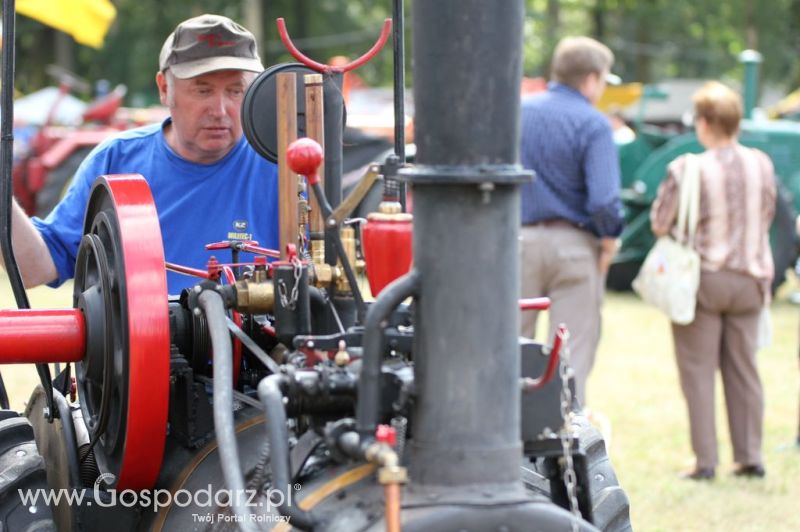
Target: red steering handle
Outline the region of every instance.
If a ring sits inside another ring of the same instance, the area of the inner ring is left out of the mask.
[[[373,58],[383,47],[387,41],[390,33],[392,22],[390,18],[385,19],[383,25],[380,36],[372,48],[360,57],[351,62],[341,66],[328,65],[314,61],[306,56],[296,48],[289,35],[286,27],[284,18],[278,18],[276,22],[281,40],[289,52],[296,60],[312,69],[322,73],[341,73],[353,70],[361,66]]]

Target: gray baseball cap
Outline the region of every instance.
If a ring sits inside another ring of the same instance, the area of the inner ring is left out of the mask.
[[[253,34],[227,17],[217,15],[205,14],[187,20],[179,24],[166,40],[162,48],[159,59],[159,68],[162,72],[169,68],[176,78],[185,79],[220,70],[243,70],[259,73],[263,69]]]

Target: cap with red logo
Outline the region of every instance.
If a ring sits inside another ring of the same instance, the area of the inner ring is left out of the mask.
[[[159,70],[164,71],[168,68],[176,78],[185,79],[220,70],[242,70],[260,73],[263,69],[253,34],[227,17],[217,15],[205,14],[187,20],[179,24],[166,40],[162,48],[159,59]]]

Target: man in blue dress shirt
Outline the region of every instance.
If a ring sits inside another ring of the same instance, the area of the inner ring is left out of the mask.
[[[535,181],[522,187],[521,272],[522,297],[550,296],[552,303],[550,311],[550,339],[559,323],[565,323],[570,331],[569,347],[579,401],[585,405],[587,379],[593,365],[601,327],[600,313],[607,270],[616,250],[623,223],[620,196],[620,174],[618,156],[609,122],[603,114],[593,107],[603,93],[614,59],[612,52],[604,45],[587,37],[570,37],[562,40],[556,48],[552,61],[552,80],[547,90],[523,101],[521,119],[521,161],[524,167],[535,172]],[[535,312],[524,312],[522,318],[522,335],[534,337],[537,317]]]

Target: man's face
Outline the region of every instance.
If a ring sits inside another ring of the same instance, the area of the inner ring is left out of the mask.
[[[242,134],[240,111],[245,91],[254,76],[251,72],[236,70],[222,70],[187,79],[178,79],[160,72],[156,76],[161,103],[169,107],[172,120],[171,128],[166,132],[168,144],[181,156],[190,161],[207,164],[220,160],[236,145]],[[168,84],[167,75],[171,78]]]

